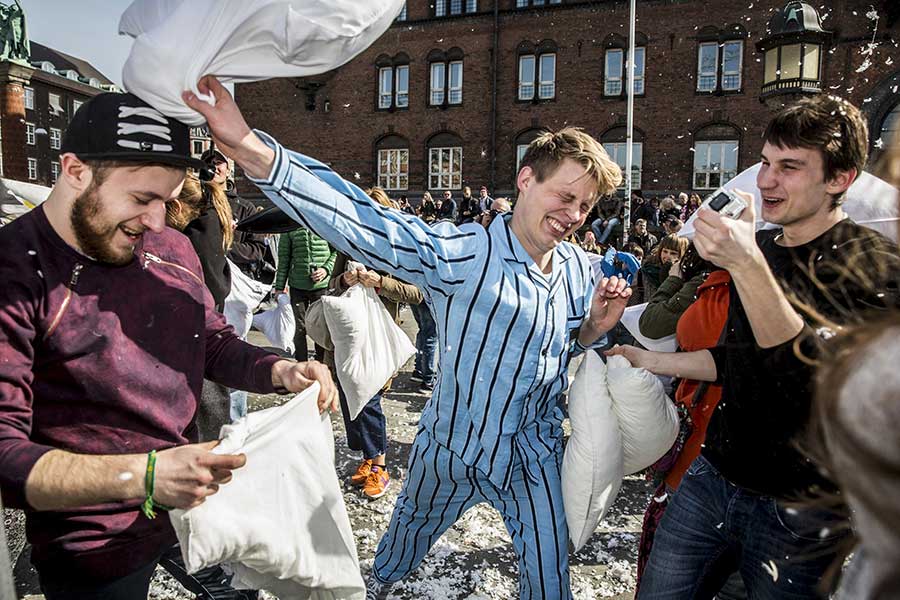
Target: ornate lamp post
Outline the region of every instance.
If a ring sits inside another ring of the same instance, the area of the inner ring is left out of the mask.
[[[823,30],[819,16],[815,8],[807,2],[790,1],[780,10],[776,12],[769,22],[767,36],[756,44],[757,50],[764,55],[765,61],[764,81],[760,95],[761,102],[779,95],[813,93],[820,92],[822,88],[823,58],[823,51],[829,44],[833,33]]]

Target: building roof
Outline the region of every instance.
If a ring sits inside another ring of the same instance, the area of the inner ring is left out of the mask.
[[[74,70],[81,76],[87,79],[94,78],[100,81],[101,85],[115,85],[115,83],[109,79],[89,63],[84,60],[64,53],[31,40],[30,45],[31,53],[30,60],[33,64],[44,61],[48,61],[53,64],[57,71]]]

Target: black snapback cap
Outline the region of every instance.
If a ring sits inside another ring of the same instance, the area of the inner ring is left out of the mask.
[[[190,131],[187,125],[164,115],[133,94],[127,93],[102,93],[92,98],[82,105],[74,115],[63,137],[60,154],[73,153],[81,160],[110,160],[143,163],[156,163],[199,170],[207,168],[203,161],[192,157],[190,150]]]

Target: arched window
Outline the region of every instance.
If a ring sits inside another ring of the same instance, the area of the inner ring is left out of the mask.
[[[739,168],[740,132],[738,128],[730,124],[722,123],[715,123],[704,126],[694,133],[693,188],[697,190],[714,190],[736,176]]]
[[[375,144],[377,172],[375,180],[378,186],[388,190],[397,190],[404,191],[409,189],[409,144],[406,139],[398,135],[390,134],[379,139]]]
[[[445,108],[449,106],[461,105],[463,101],[463,61],[464,53],[460,48],[454,47],[447,51],[433,50],[429,53],[427,58],[429,65],[429,105]]]
[[[896,145],[900,145],[900,120],[900,102],[898,102],[886,115],[882,122],[879,139],[881,140],[882,147],[891,147]]]
[[[529,145],[539,136],[546,132],[546,130],[542,128],[533,128],[524,131],[517,135],[515,139],[516,154],[515,175],[516,177],[521,167],[521,162]]]
[[[462,140],[458,135],[448,132],[441,132],[430,137],[427,142],[428,162],[428,190],[462,189],[463,174],[462,169],[463,163]]]
[[[409,58],[407,54],[401,52],[392,57],[382,54],[375,61],[377,73],[378,90],[377,95],[377,110],[391,110],[409,108]]]
[[[610,34],[604,42],[605,53],[604,60],[604,90],[603,95],[607,97],[621,97],[625,95],[626,90],[628,50],[629,44],[627,39],[617,34]],[[645,89],[646,52],[648,39],[645,34],[636,31],[635,43],[634,93],[638,96],[643,96]]]
[[[608,129],[600,136],[600,140],[609,157],[618,164],[624,176],[618,189],[625,189],[626,185],[625,177],[627,152],[627,130],[622,125]],[[642,186],[642,166],[643,132],[634,128],[632,143],[631,185],[633,190],[640,190]]]
[[[556,86],[556,59],[558,46],[551,40],[544,40],[536,45],[526,42],[520,43],[517,50],[518,56],[518,86],[517,97],[519,101],[536,101],[551,100],[555,98]]]

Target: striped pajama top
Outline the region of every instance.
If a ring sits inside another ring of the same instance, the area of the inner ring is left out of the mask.
[[[435,440],[457,454],[465,463],[483,471],[493,483],[507,489],[514,464],[541,463],[561,452],[563,414],[558,401],[566,386],[567,366],[578,330],[589,311],[595,277],[583,250],[562,242],[553,252],[551,274],[542,273],[509,228],[509,215],[494,220],[488,231],[475,223],[457,227],[447,222],[429,226],[417,217],[376,204],[359,187],[341,178],[323,163],[284,148],[265,133],[256,132],[276,154],[272,171],[266,179],[252,179],[274,204],[348,256],[420,287],[436,319],[439,348],[439,377],[433,393],[422,414],[420,424]]]

